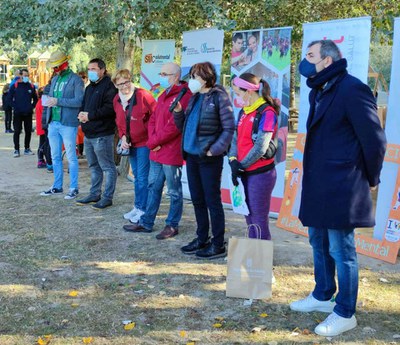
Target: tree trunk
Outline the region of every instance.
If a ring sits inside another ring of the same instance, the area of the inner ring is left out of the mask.
[[[124,37],[124,31],[118,33],[118,41],[117,62],[117,66],[116,64],[117,69],[127,69],[132,72],[133,62],[133,53],[134,49],[133,40]],[[129,170],[129,157],[123,156],[120,160],[118,168],[117,168],[120,175],[124,177],[128,176]]]
[[[117,69],[127,69],[131,71],[133,66],[133,55],[134,47],[133,40],[128,38],[124,38],[124,32],[122,31],[123,32],[118,32],[118,44],[117,59],[117,63],[116,65]]]

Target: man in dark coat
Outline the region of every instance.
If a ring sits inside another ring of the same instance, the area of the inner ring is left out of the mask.
[[[317,334],[325,336],[336,336],[357,326],[355,315],[358,286],[358,267],[354,236],[354,228],[375,226],[371,194],[378,184],[386,147],[386,139],[378,118],[376,102],[369,87],[356,78],[347,73],[347,61],[341,57],[341,53],[335,43],[330,40],[310,42],[306,56],[299,66],[300,73],[307,78],[307,85],[312,89],[309,95],[310,109],[307,124],[307,136],[304,150],[302,192],[299,217],[304,226],[309,226],[309,240],[313,249],[315,282],[314,291],[305,299],[291,303],[291,309],[302,312],[319,311],[332,313],[314,329]],[[334,302],[333,296],[337,290],[335,280],[335,268],[337,269],[339,289]]]
[[[88,65],[88,76],[90,83],[85,90],[84,100],[78,118],[81,123],[82,129],[85,135],[84,144],[85,151],[91,174],[91,186],[89,195],[76,201],[78,205],[82,205],[93,204],[92,207],[99,210],[111,206],[116,184],[117,176],[117,172],[114,159],[114,135],[116,126],[115,121],[115,112],[113,106],[113,100],[117,92],[116,88],[106,72],[106,66],[103,60],[97,58],[91,60]],[[101,190],[104,174],[105,182],[104,192],[101,194]]]

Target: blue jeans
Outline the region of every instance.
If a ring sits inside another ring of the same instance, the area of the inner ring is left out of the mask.
[[[103,173],[105,176],[105,183],[104,192],[101,198],[112,201],[115,189],[117,177],[117,172],[114,159],[114,134],[110,135],[91,139],[86,137],[84,139],[84,147],[88,163],[91,173],[91,185],[90,194],[97,197],[101,196],[101,190],[103,179]]]
[[[63,188],[63,173],[62,150],[62,143],[64,146],[69,166],[70,184],[70,189],[78,189],[78,162],[76,152],[76,140],[78,128],[76,127],[65,126],[58,122],[52,121],[48,127],[48,137],[51,149],[51,153],[53,162],[54,179],[53,188]]]
[[[181,180],[182,170],[181,166],[176,166],[161,164],[150,160],[150,168],[148,182],[148,196],[145,214],[140,218],[140,224],[147,229],[152,229],[161,201],[164,183],[166,180],[168,191],[167,193],[170,198],[170,207],[168,215],[166,219],[166,224],[174,228],[177,228],[181,219],[183,208],[183,200]]]
[[[148,194],[148,188],[149,162],[149,149],[145,146],[143,147],[131,148],[129,158],[131,166],[134,176],[135,207],[143,211],[147,210],[146,209]]]
[[[349,318],[355,313],[358,289],[358,265],[354,239],[354,229],[323,229],[310,227],[308,231],[309,233],[309,241],[313,249],[314,263],[314,272],[316,285],[313,294],[314,298],[321,301],[330,300],[336,291],[335,272],[335,266],[337,271],[339,290],[336,299],[335,313],[342,317]]]
[[[188,154],[186,162],[188,183],[192,201],[194,208],[197,225],[197,236],[199,241],[204,243],[208,240],[209,232],[209,213],[210,215],[213,236],[212,241],[215,246],[222,247],[224,243],[225,221],[223,208],[221,200],[221,179],[223,164],[223,156],[201,157],[194,155]]]

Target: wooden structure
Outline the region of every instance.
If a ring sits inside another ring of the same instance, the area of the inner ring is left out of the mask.
[[[3,55],[1,55],[0,58],[0,84],[4,84],[8,82],[9,80],[9,71],[10,61],[11,61],[7,56]]]
[[[45,86],[48,82],[50,78],[51,73],[47,68],[47,63],[50,57],[50,53],[48,51],[40,53],[36,51],[28,56],[28,67],[30,79],[33,83],[37,83],[40,87]]]

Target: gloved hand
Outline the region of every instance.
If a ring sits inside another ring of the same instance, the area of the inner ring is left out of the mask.
[[[233,160],[229,162],[231,168],[232,174],[233,175],[240,176],[244,171],[244,169],[240,162],[236,159]]]
[[[231,168],[232,174],[232,182],[234,186],[238,186],[239,184],[238,179],[240,176],[244,171],[244,169],[240,162],[236,159],[233,160],[229,162]]]

